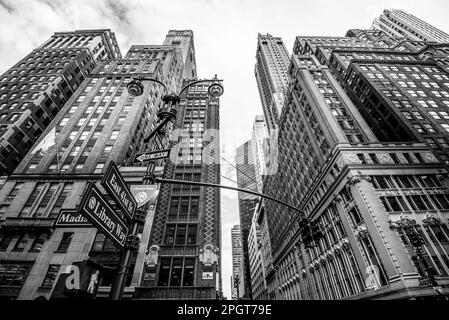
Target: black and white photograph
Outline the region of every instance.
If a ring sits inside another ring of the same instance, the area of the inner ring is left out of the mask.
[[[283,307],[295,312],[303,302],[324,310],[331,300],[356,306],[369,300],[439,304],[449,299],[449,2],[442,0],[275,0],[0,0],[0,305],[6,306],[32,300],[34,305],[94,305],[101,304],[154,306],[174,319],[206,319],[279,318]]]

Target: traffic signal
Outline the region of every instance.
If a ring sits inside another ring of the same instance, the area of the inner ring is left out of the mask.
[[[322,231],[321,230],[320,224],[316,221],[311,221],[310,225],[312,237],[316,240],[322,237],[323,235]]]

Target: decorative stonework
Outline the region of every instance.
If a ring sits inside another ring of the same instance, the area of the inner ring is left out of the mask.
[[[209,267],[213,266],[214,263],[218,263],[218,255],[219,249],[210,244],[206,244],[203,248],[199,250],[199,261],[202,262],[205,267]]]
[[[376,155],[378,159],[381,164],[394,164],[394,161],[390,155],[386,153],[378,153],[380,154],[376,154]]]
[[[356,154],[352,154],[344,153],[343,156],[343,160],[345,164],[359,164],[363,163],[361,161]]]
[[[424,159],[426,163],[437,163],[439,162],[437,158],[432,153],[428,152],[429,153],[421,153],[421,154]]]
[[[361,182],[361,177],[357,176],[353,176],[353,177],[348,178],[348,184],[350,185],[354,185]]]
[[[354,231],[355,236],[360,240],[361,239],[365,239],[368,235],[368,231],[366,227],[366,226],[361,225],[363,226],[357,226]]]
[[[147,267],[154,267],[157,265],[158,259],[158,255],[160,248],[158,245],[154,245],[150,247],[144,259],[144,262]]]
[[[424,225],[433,226],[441,225],[442,224],[441,219],[440,219],[429,213],[428,212],[425,216],[425,219],[422,220],[422,222]]]

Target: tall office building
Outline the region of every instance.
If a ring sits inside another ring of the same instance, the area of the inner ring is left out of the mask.
[[[29,54],[6,72],[0,78],[0,135],[1,139],[0,148],[0,175],[12,173],[31,147],[54,118],[101,59],[114,59],[122,58],[114,34],[109,30],[78,30],[80,31],[55,33],[49,40]]]
[[[248,242],[249,260],[251,276],[251,280],[252,296],[254,300],[265,300],[268,298],[267,293],[266,278],[266,274],[265,270],[263,252],[262,231],[260,226],[258,213],[256,208],[256,213],[254,214],[249,235]]]
[[[288,69],[290,61],[288,52],[281,38],[273,36],[269,34],[265,35],[259,34],[258,39],[256,58],[255,73],[261,99],[265,121],[268,129],[276,129],[277,127],[279,118],[281,114],[284,100],[284,95],[288,85]]]
[[[181,49],[184,66],[184,70],[183,79],[196,79],[197,77],[196,63],[194,43],[194,38],[193,31],[189,30],[170,30],[163,44],[166,45],[171,45]]]
[[[240,294],[238,287],[239,287],[239,278],[242,259],[243,252],[242,247],[242,239],[240,225],[234,225],[231,230],[232,252],[232,267],[233,265],[232,282],[231,286],[232,290],[232,295],[237,298]]]
[[[430,44],[391,37],[380,31],[349,30],[348,37],[297,37],[290,72],[290,83],[282,116],[279,137],[279,169],[277,175],[268,177],[266,192],[299,208],[301,213],[267,201],[267,216],[273,255],[273,271],[266,276],[269,298],[282,299],[350,299],[379,298],[385,299],[432,298],[439,295],[431,285],[443,285],[439,293],[448,294],[448,288],[443,284],[449,273],[448,251],[444,244],[449,241],[448,216],[447,218],[449,187],[448,174],[445,164],[434,155],[435,147],[412,131],[416,124],[426,125],[424,112],[445,112],[438,110],[422,109],[420,122],[412,123],[403,112],[409,111],[411,116],[422,100],[440,107],[436,94],[444,96],[444,55]],[[439,126],[432,120],[432,126],[439,134],[444,128],[444,120]],[[435,53],[433,67],[425,59]],[[352,74],[359,69],[365,71],[364,76]],[[419,61],[417,51],[424,53]],[[436,82],[440,88],[431,89]],[[371,81],[369,85],[361,81]],[[385,133],[386,128],[392,136]]]
[[[127,183],[141,185],[147,168],[133,164],[134,155],[148,150],[168,148],[169,142],[168,137],[159,134],[149,145],[142,141],[154,128],[158,121],[158,111],[164,105],[161,99],[164,94],[163,88],[153,82],[144,82],[144,91],[142,96],[134,98],[125,89],[132,77],[143,75],[155,78],[168,84],[169,90],[178,91],[181,85],[184,67],[181,50],[173,46],[133,46],[124,59],[110,59],[100,63],[87,77],[11,176],[3,178],[0,195],[0,297],[8,299],[34,299],[38,297],[50,298],[58,275],[75,261],[87,258],[115,270],[121,255],[112,242],[94,228],[71,225],[54,228],[54,223],[61,210],[77,210],[87,183],[94,182],[103,190],[99,184],[110,161],[116,162]],[[130,273],[125,282],[125,298],[135,298],[135,288],[141,285],[147,275],[147,255],[150,244],[150,234],[155,213],[154,206],[147,206],[146,222],[139,230],[141,242],[139,248],[131,257]],[[97,298],[107,298],[115,274],[107,271],[100,280]],[[162,159],[156,166],[156,175],[162,176],[164,168]],[[109,196],[106,197],[115,210],[121,213]],[[210,225],[206,223],[203,229],[209,235]],[[201,90],[196,88],[195,94],[200,95]],[[208,199],[216,199],[207,192]],[[189,228],[188,238],[193,239]]]
[[[449,42],[449,34],[435,27],[411,14],[408,13],[400,9],[385,9],[381,15],[373,21],[372,29],[381,30],[394,37],[404,37],[411,40],[424,41],[429,41],[443,43]]]
[[[257,184],[257,191],[262,192],[263,188],[263,184],[264,176],[269,173],[267,169],[267,163],[265,159],[266,156],[264,148],[266,141],[269,137],[268,130],[262,115],[258,115],[255,119],[253,126],[251,144],[253,155],[255,171],[255,176]]]
[[[250,194],[239,192],[238,195],[240,223],[241,229],[243,250],[242,269],[242,275],[240,278],[240,283],[243,284],[242,289],[244,292],[243,297],[248,298],[252,298],[251,289],[251,275],[249,261],[248,239],[255,208],[259,201],[259,197]],[[255,170],[253,154],[252,141],[250,140],[236,149],[236,154],[237,182],[239,188],[247,189],[257,191],[256,171]]]
[[[140,299],[215,299],[221,290],[221,270],[220,191],[216,188],[162,184],[148,247],[148,261],[140,286],[136,288],[135,298]],[[176,133],[171,143],[173,157],[165,165],[164,178],[191,181],[198,181],[220,184],[219,145],[219,138],[213,134],[219,127],[219,99],[209,95],[208,90],[213,81],[209,82],[199,83],[189,88],[178,109],[178,115],[174,127]],[[185,80],[184,85],[191,84],[192,80]]]

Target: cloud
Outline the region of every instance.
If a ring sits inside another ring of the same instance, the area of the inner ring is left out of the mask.
[[[12,4],[8,1],[6,0],[0,0],[0,6],[4,9],[10,14],[12,14],[16,11]]]
[[[298,0],[259,1],[255,0],[202,1],[168,0],[160,1],[132,0],[0,0],[0,74],[6,70],[48,39],[56,31],[97,28],[109,28],[115,33],[123,56],[132,44],[161,44],[169,29],[193,29],[199,78],[211,77],[215,74],[224,79],[225,93],[220,102],[220,140],[223,145],[222,156],[233,163],[236,148],[249,139],[255,115],[262,112],[254,71],[257,37],[258,32],[282,37],[290,53],[296,35],[344,35],[349,28],[368,28],[373,18],[386,8],[397,7],[418,15],[446,31],[449,31],[448,2],[441,0],[372,0],[368,5],[363,1],[353,0],[331,1],[318,0],[314,1]],[[230,245],[230,226],[239,223],[237,192],[223,190],[221,194],[223,258],[223,283],[226,295],[230,297],[229,277],[232,272]],[[235,170],[231,165],[222,164],[222,174],[235,180]],[[222,179],[222,184],[236,186],[233,182]]]
[[[109,9],[118,20],[121,23],[128,25],[130,24],[129,16],[128,15],[130,10],[126,4],[117,0],[106,0],[105,4],[107,9]]]

